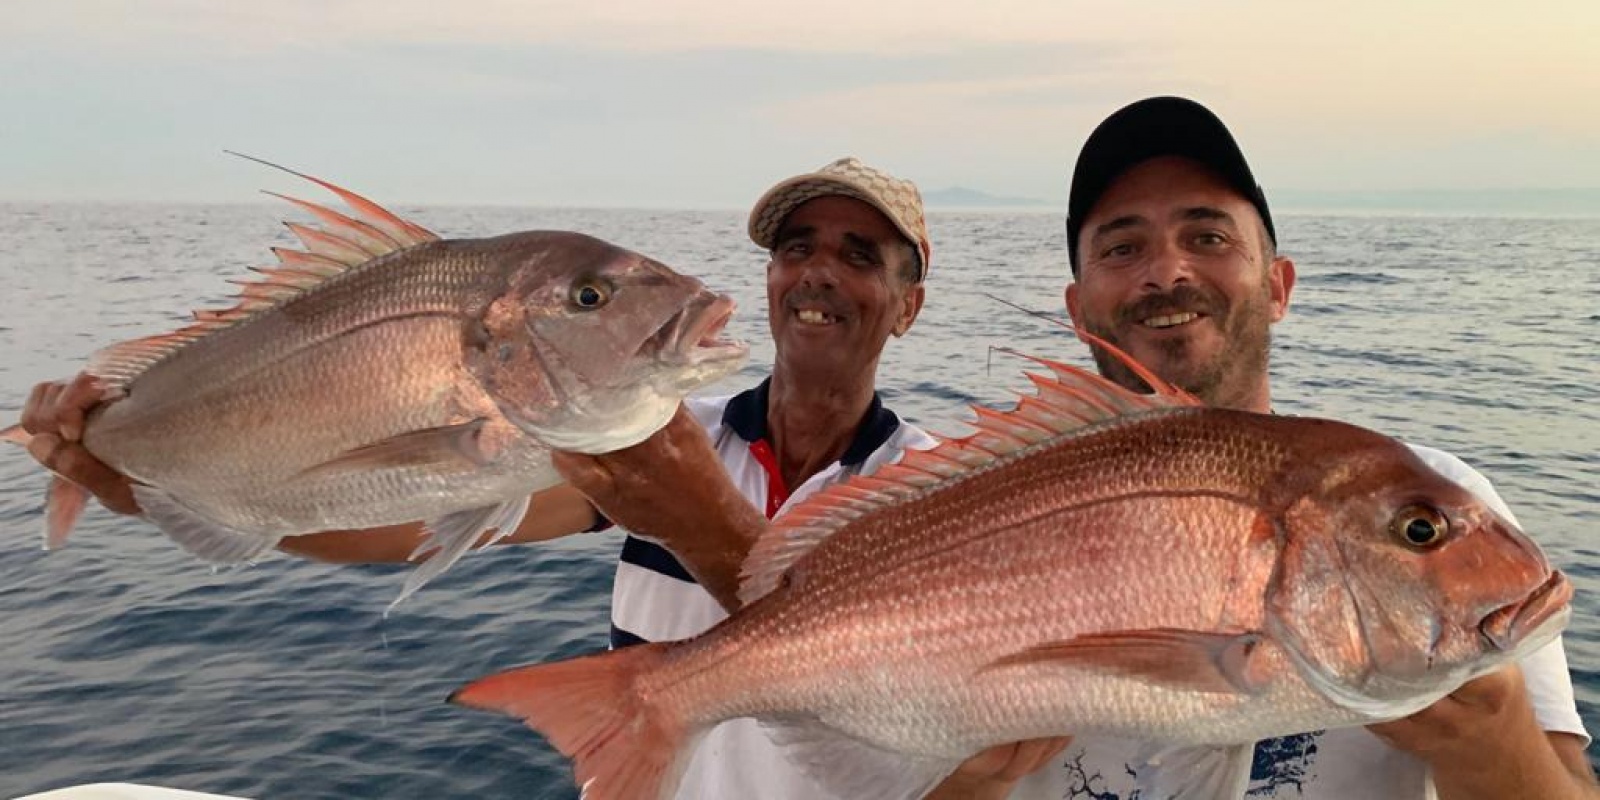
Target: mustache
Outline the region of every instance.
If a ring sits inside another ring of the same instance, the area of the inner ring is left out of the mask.
[[[824,313],[842,318],[850,315],[850,306],[831,289],[815,287],[807,287],[801,286],[792,290],[783,297],[783,307],[792,312],[803,307],[820,310]]]
[[[1117,318],[1120,323],[1133,324],[1151,317],[1179,313],[1195,313],[1219,318],[1226,314],[1227,306],[1221,299],[1197,287],[1186,284],[1180,284],[1169,291],[1145,295],[1136,301],[1117,310]]]

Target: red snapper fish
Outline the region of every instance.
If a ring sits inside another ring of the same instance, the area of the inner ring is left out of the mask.
[[[1340,422],[1208,408],[1119,353],[1156,392],[1140,396],[1076,367],[1048,362],[1052,376],[1030,375],[1039,390],[1007,413],[978,409],[977,432],[824,491],[771,524],[748,557],[740,611],[701,636],[507,671],[463,686],[451,701],[520,718],[574,761],[575,776],[589,800],[670,798],[695,738],[724,719],[756,717],[818,781],[842,798],[920,798],[965,758],[989,746],[1052,735],[1105,735],[1148,742],[1141,797],[1239,798],[1247,785],[1253,744],[1260,739],[1403,717],[1555,638],[1570,616],[1571,586],[1527,536],[1462,487],[1442,477],[1396,440]]]
[[[665,425],[686,393],[735,371],[746,355],[745,345],[718,337],[733,312],[733,301],[653,260],[577,232],[533,231],[479,239],[444,239],[343,188],[300,174],[342,198],[354,215],[283,196],[321,221],[322,227],[287,223],[305,249],[274,248],[279,264],[246,285],[234,307],[195,312],[195,322],[176,331],[117,344],[96,353],[85,370],[101,381],[106,401],[87,418],[82,443],[97,458],[130,477],[144,517],[199,558],[218,563],[251,562],[289,535],[424,521],[429,534],[412,559],[432,553],[409,577],[397,603],[459,558],[492,529],[505,536],[528,514],[529,494],[561,482],[548,457],[553,448],[597,454],[637,444]],[[87,499],[84,490],[57,476],[50,484],[46,515],[46,547],[62,545]],[[29,435],[14,425],[0,435],[25,446]]]

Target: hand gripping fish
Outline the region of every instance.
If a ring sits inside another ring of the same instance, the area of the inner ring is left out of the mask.
[[[412,558],[433,554],[410,575],[397,603],[454,562],[493,528],[500,537],[515,530],[533,493],[561,482],[548,457],[553,449],[599,454],[636,444],[666,425],[684,395],[737,369],[747,353],[744,345],[718,337],[733,312],[733,301],[648,258],[576,232],[538,231],[478,239],[443,239],[352,192],[294,172],[335,193],[354,215],[284,196],[323,225],[286,224],[305,249],[274,248],[279,264],[246,284],[233,307],[195,312],[195,322],[176,331],[113,345],[93,356],[85,370],[102,381],[106,399],[87,419],[81,441],[93,455],[129,477],[145,518],[198,557],[218,563],[251,562],[288,535],[425,521],[428,535]],[[84,490],[56,476],[47,500],[46,547],[63,544],[85,502]],[[28,435],[14,425],[0,436],[26,445]]]
[[[1438,475],[1403,443],[1341,422],[1208,408],[1118,353],[1156,392],[1138,395],[1077,367],[1045,361],[1052,374],[1030,376],[1038,389],[1007,413],[978,409],[977,432],[819,493],[772,524],[747,558],[740,610],[702,636],[503,672],[460,688],[452,702],[520,717],[571,759],[587,800],[670,798],[696,737],[724,719],[757,717],[801,765],[840,798],[919,799],[964,759],[989,746],[1053,735],[1112,736],[1150,743],[1140,770],[1141,797],[1211,800],[1243,796],[1256,740],[1398,718],[1427,707],[1465,682],[1552,641],[1570,617],[1571,586],[1528,537],[1466,490]]]

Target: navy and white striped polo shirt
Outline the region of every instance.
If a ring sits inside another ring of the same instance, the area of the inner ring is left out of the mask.
[[[868,473],[897,460],[904,449],[925,449],[937,443],[930,435],[904,422],[875,395],[862,425],[843,457],[786,494],[770,449],[767,428],[768,381],[737,395],[686,400],[686,408],[706,430],[723,465],[742,494],[771,517],[825,487],[856,473]],[[629,534],[623,547],[613,589],[611,643],[614,648],[649,641],[681,640],[702,632],[727,616],[715,599],[698,585],[678,560],[665,548]]]
[[[726,470],[745,498],[774,517],[821,489],[856,473],[868,473],[897,460],[904,450],[930,448],[937,442],[923,431],[903,422],[875,396],[863,424],[842,458],[787,493],[772,456],[766,426],[768,382],[732,397],[687,400],[685,405],[707,431]],[[626,540],[616,574],[612,608],[612,646],[617,647],[648,641],[680,640],[701,633],[726,617],[726,613],[667,550],[631,535]],[[791,762],[754,719],[742,718],[724,722],[702,737],[690,758],[675,796],[679,800],[809,800],[826,794],[799,766]]]

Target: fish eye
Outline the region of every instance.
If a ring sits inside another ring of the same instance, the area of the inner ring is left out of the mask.
[[[1403,508],[1391,521],[1391,532],[1411,546],[1417,548],[1430,548],[1440,543],[1448,532],[1449,524],[1447,518],[1435,508],[1425,505],[1415,504]]]
[[[578,308],[584,310],[593,310],[602,307],[609,301],[611,294],[611,287],[602,281],[594,280],[575,283],[571,290],[571,301]]]

